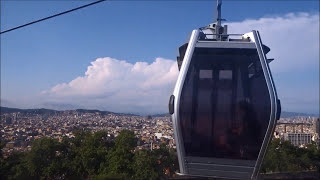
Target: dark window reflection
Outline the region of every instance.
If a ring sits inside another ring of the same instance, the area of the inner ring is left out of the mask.
[[[180,105],[180,119],[184,144],[187,156],[195,156],[253,160],[257,158],[269,122],[270,114],[270,97],[259,59],[256,50],[222,49],[196,49],[192,59],[182,91]]]

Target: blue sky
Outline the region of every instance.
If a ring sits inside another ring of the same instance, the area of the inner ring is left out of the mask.
[[[175,76],[169,80],[171,83],[162,86],[152,85],[141,94],[131,100],[135,107],[131,107],[128,99],[118,100],[107,99],[94,101],[87,103],[88,99],[92,94],[86,92],[94,92],[95,97],[113,96],[109,93],[111,85],[126,88],[121,82],[127,81],[120,76],[118,84],[109,83],[99,90],[89,90],[81,91],[82,100],[76,101],[77,96],[63,92],[60,97],[45,94],[58,85],[65,85],[78,78],[84,77],[90,68],[94,70],[94,67],[117,67],[121,60],[130,65],[137,65],[137,62],[145,62],[142,67],[154,69],[158,72],[156,65],[170,69],[171,60],[175,60],[177,55],[177,48],[186,41],[188,36],[192,29],[204,26],[212,22],[215,1],[158,1],[154,2],[140,1],[108,1],[59,17],[27,27],[1,35],[1,96],[2,104],[25,108],[32,107],[46,106],[51,103],[72,105],[76,107],[95,108],[120,112],[126,111],[135,112],[166,112],[167,100],[166,93],[173,90]],[[319,113],[319,62],[319,52],[306,50],[306,57],[313,59],[309,64],[293,66],[289,69],[280,63],[281,59],[275,60],[274,75],[279,95],[283,102],[283,109],[289,111],[313,113]],[[263,18],[269,18],[287,17],[290,21],[289,13],[295,13],[294,17],[300,18],[302,23],[313,15],[319,16],[319,1],[229,1],[223,1],[222,10],[222,17],[228,20],[225,24],[236,22],[246,22]],[[40,18],[88,3],[90,1],[1,1],[1,31]],[[148,94],[157,93],[159,99],[152,99],[150,103],[160,104],[151,108],[147,102],[141,102],[137,99],[148,99]],[[95,59],[109,57],[115,59],[113,65],[97,62]],[[265,39],[261,29],[262,41],[272,43],[271,38]],[[307,41],[305,46],[314,48],[317,44],[311,45]],[[302,12],[308,14],[306,18],[298,14]],[[141,76],[141,81],[146,82],[150,80]],[[159,92],[162,87],[167,92]],[[313,30],[312,35],[319,37]],[[282,57],[275,52],[274,56]],[[169,74],[164,72],[158,76]],[[271,54],[274,48],[268,44],[271,48]],[[96,61],[96,66],[91,63]],[[126,94],[134,93],[125,91]],[[147,74],[144,70],[141,74]],[[152,110],[146,110],[149,106]],[[110,82],[102,80],[101,82]],[[287,22],[286,18],[283,22]]]

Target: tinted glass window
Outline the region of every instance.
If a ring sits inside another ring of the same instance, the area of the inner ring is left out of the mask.
[[[270,97],[259,59],[256,50],[222,49],[216,49],[212,50],[204,49],[195,49],[193,57],[183,86],[180,102],[180,120],[184,145],[187,156],[197,156],[236,159],[241,159],[256,160],[269,122],[270,114]]]

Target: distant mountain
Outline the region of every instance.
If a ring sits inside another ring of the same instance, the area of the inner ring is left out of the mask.
[[[80,113],[99,113],[104,115],[111,114],[119,114],[121,113],[117,113],[106,111],[95,110],[85,109],[75,109],[77,110],[73,110]]]
[[[153,117],[170,117],[172,116],[168,113],[164,113],[162,114],[155,114],[151,116]]]
[[[59,111],[47,109],[42,108],[38,109],[24,109],[12,108],[4,107],[0,107],[0,110],[1,114],[4,113],[12,113],[16,112],[25,113],[29,113],[46,114],[53,114],[59,112]]]
[[[0,106],[0,113],[12,113],[14,112],[29,113],[46,114],[51,115],[49,114],[61,113],[65,111],[76,111],[80,113],[99,113],[104,115],[111,114],[123,115],[130,116],[139,116],[139,115],[127,113],[117,113],[108,111],[104,111],[88,109],[83,109],[63,110],[55,110],[42,108],[36,109],[26,109],[12,108]],[[281,114],[281,118],[300,117],[316,117],[318,116],[314,114],[300,113],[294,112],[290,112],[282,111]],[[166,113],[162,114],[156,114],[150,116],[152,117],[170,117],[170,114]]]
[[[50,102],[45,102],[47,103],[43,103],[39,105],[38,106],[38,107],[42,107],[47,109],[60,110],[60,111],[67,110],[71,110],[82,109],[83,107],[75,105],[69,104],[58,103]]]
[[[1,106],[0,110],[1,114],[4,113],[10,113],[17,112],[21,112],[22,110],[17,108],[13,108],[3,107]]]
[[[43,108],[37,109],[20,109],[16,108],[0,107],[0,114],[7,113],[15,113],[13,112],[28,113],[44,114],[48,114],[48,115],[52,114],[61,113],[65,111],[75,111],[81,113],[99,113],[104,115],[111,114],[123,115],[130,116],[140,116],[138,115],[127,113],[118,113],[107,111],[94,110],[86,109],[65,110],[58,111],[58,110],[47,109]]]
[[[318,116],[314,114],[300,113],[294,112],[290,112],[282,111],[281,114],[281,118],[285,118],[296,117],[316,117]]]

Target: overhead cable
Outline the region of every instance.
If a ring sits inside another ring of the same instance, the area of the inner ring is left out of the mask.
[[[2,34],[15,30],[31,25],[43,21],[59,16],[75,11],[83,8],[88,7],[92,5],[100,3],[104,1],[107,1],[105,0],[100,0],[93,2],[79,7],[68,10],[57,14],[53,15],[37,20],[31,22],[18,26],[15,27],[4,31],[0,32],[0,34]]]

